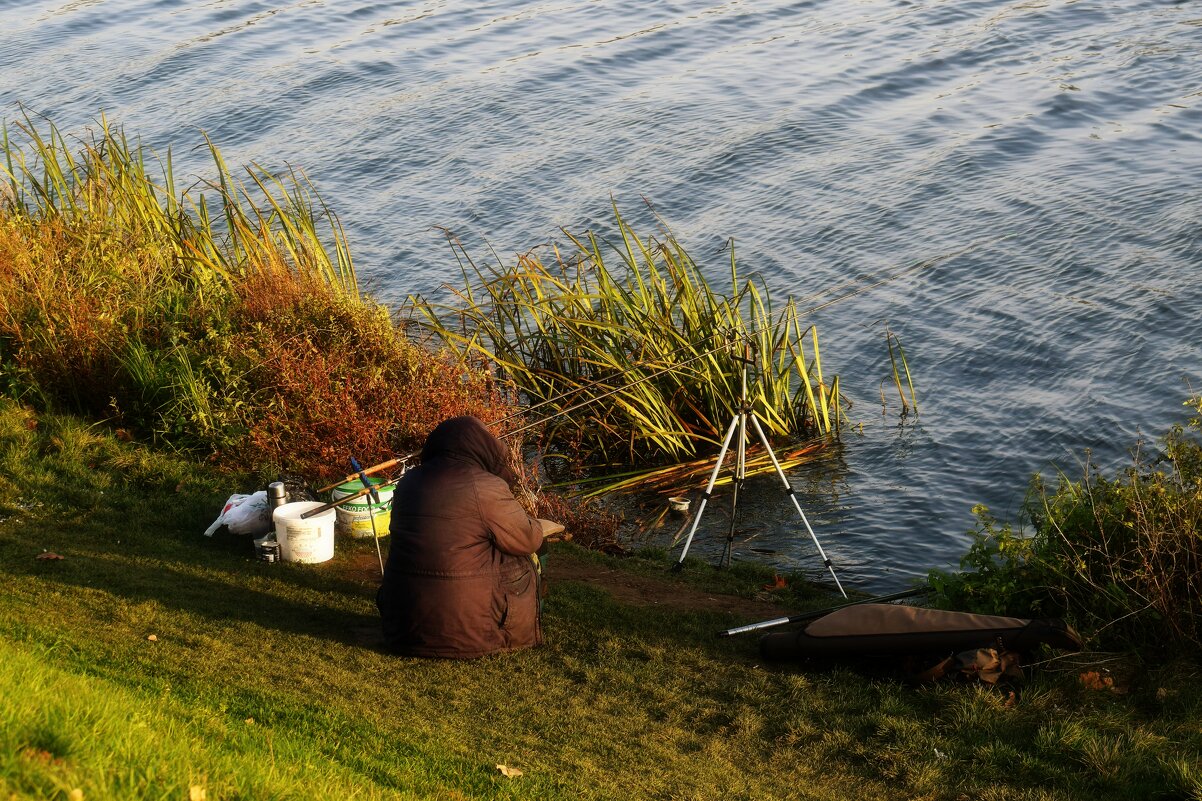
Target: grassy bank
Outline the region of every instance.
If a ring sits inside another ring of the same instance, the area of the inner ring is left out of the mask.
[[[1047,665],[1017,695],[952,683],[919,688],[842,671],[818,672],[760,663],[753,640],[714,638],[715,630],[747,621],[718,611],[620,603],[598,583],[555,580],[555,560],[590,559],[609,570],[666,583],[668,592],[757,590],[768,577],[753,571],[716,574],[697,564],[679,578],[654,559],[625,560],[564,550],[551,555],[546,647],[469,664],[401,659],[379,652],[372,602],[375,554],[369,542],[340,542],[336,560],[317,566],[256,563],[246,540],[201,536],[228,491],[229,476],[107,436],[71,417],[36,416],[7,401],[0,404],[0,455],[5,483],[0,542],[0,797],[21,799],[282,798],[774,799],[779,798],[1197,798],[1202,792],[1202,701],[1195,668],[1155,665],[1119,693],[1086,687],[1078,665]],[[524,775],[506,778],[496,765],[520,769]],[[37,559],[46,550],[64,559]]]

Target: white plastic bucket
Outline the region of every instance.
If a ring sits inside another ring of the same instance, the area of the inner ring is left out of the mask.
[[[332,509],[307,519],[301,519],[301,514],[325,505],[315,501],[287,503],[274,509],[273,516],[276,538],[280,546],[280,557],[283,562],[316,563],[327,561],[333,557],[335,517]]]
[[[373,537],[373,516],[375,535],[382,537],[389,533],[393,492],[391,487],[376,490],[380,499],[378,504],[371,503],[370,495],[365,495],[339,505],[336,509],[336,530],[339,534],[354,537]],[[357,479],[337,486],[331,493],[331,502],[356,494],[364,488],[362,481]],[[382,479],[372,478],[368,480],[377,485],[383,483]]]

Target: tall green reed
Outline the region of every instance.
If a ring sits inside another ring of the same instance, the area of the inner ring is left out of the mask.
[[[835,435],[842,421],[838,380],[824,381],[816,328],[805,324],[792,297],[777,309],[762,281],[740,277],[733,244],[729,248],[729,295],[714,288],[670,231],[661,237],[640,237],[614,207],[615,240],[607,243],[592,231],[579,235],[564,231],[572,247],[568,254],[553,246],[547,260],[528,252],[509,266],[476,263],[457,240],[450,238],[465,280],[452,303],[436,303],[419,296],[409,298],[409,308],[417,322],[467,359],[481,359],[496,365],[533,404],[543,404],[549,438],[571,443],[590,460],[612,464],[688,458],[720,441],[742,398],[743,353],[751,353],[749,401],[769,436]]]
[[[327,283],[355,296],[358,292],[352,259],[341,222],[318,195],[304,173],[290,168],[280,175],[256,165],[245,167],[246,179],[237,178],[214,143],[205,136],[214,175],[201,183],[212,192],[177,191],[171,152],[160,160],[139,144],[131,143],[121,128],[112,126],[103,115],[88,139],[72,143],[51,122],[38,123],[26,112],[22,120],[0,127],[8,194],[3,200],[7,213],[38,219],[57,218],[76,231],[83,222],[154,245],[169,266],[186,270],[201,286],[260,269],[283,267],[321,276]]]
[[[912,410],[917,415],[918,409],[916,395],[909,366],[902,343],[895,333],[886,325],[885,329],[886,337],[886,343],[890,364],[892,381],[897,391],[901,407],[901,415],[905,416]],[[902,385],[903,375],[906,383],[906,389]],[[882,388],[882,406],[884,406],[883,393]]]

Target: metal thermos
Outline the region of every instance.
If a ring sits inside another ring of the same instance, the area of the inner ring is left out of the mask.
[[[279,481],[268,483],[267,490],[267,495],[270,508],[274,509],[287,503],[287,491],[284,483]]]
[[[271,538],[261,543],[258,548],[258,555],[260,560],[269,563],[275,563],[281,560],[281,551],[279,543],[274,538],[274,533],[267,535]],[[266,490],[269,507],[273,510],[287,503],[287,492],[284,482],[276,481],[268,484]]]

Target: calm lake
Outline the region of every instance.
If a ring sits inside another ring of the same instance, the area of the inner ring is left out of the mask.
[[[957,254],[816,313],[825,370],[838,372],[862,433],[846,434],[839,454],[790,478],[844,584],[884,592],[958,560],[968,544],[974,503],[1013,519],[1032,473],[1077,475],[1087,450],[1105,468],[1120,466],[1141,433],[1152,441],[1187,412],[1181,405],[1202,379],[1202,3],[1135,0],[783,0],[647,2],[612,0],[193,2],[122,0],[0,1],[0,115],[11,123],[25,108],[78,135],[102,113],[161,154],[171,149],[181,175],[204,170],[203,129],[231,163],[302,167],[344,221],[363,284],[390,304],[414,292],[437,295],[460,274],[441,229],[451,230],[484,259],[490,247],[504,259],[585,229],[605,230],[614,202],[641,232],[655,230],[649,204],[718,285],[728,273],[727,240],[732,239],[743,271],[759,273],[774,295],[806,298],[850,283],[866,287],[927,259]],[[739,508],[737,557],[823,573],[814,548],[778,484],[754,481]],[[919,396],[920,415],[900,420],[896,399],[881,391],[889,372],[885,323],[905,344]],[[717,498],[690,553],[709,558],[719,550],[730,515]]]

